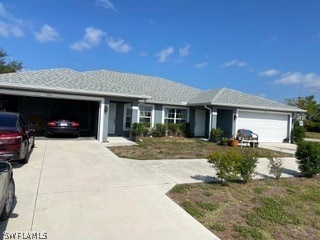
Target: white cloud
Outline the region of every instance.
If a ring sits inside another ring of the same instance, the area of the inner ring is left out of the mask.
[[[115,12],[119,11],[115,8],[115,7],[113,3],[110,2],[112,1],[106,0],[96,0],[96,4],[99,5],[100,5],[109,10],[109,9]]]
[[[109,47],[118,52],[122,53],[126,53],[131,50],[131,46],[125,43],[124,40],[120,39],[117,40],[112,38],[108,38],[107,42]]]
[[[180,58],[181,57],[185,57],[189,55],[189,53],[190,55],[189,50],[191,46],[189,43],[187,46],[186,44],[186,46],[179,49]]]
[[[24,28],[24,21],[20,19],[17,18],[8,12],[6,10],[2,3],[0,1],[0,35],[7,37],[11,36],[18,37],[23,37],[24,35],[23,26]]]
[[[52,27],[47,24],[45,24],[41,29],[41,31],[40,32],[36,32],[35,35],[36,39],[40,42],[42,42],[57,41],[61,39],[59,33]]]
[[[85,30],[85,34],[83,38],[80,40],[72,44],[70,47],[71,48],[75,50],[80,51],[86,50],[99,45],[103,36],[106,35],[102,30],[93,28],[94,27],[87,27]]]
[[[172,54],[174,53],[174,49],[173,47],[169,47],[167,48],[162,50],[157,54],[156,55],[158,58],[158,62],[162,63],[167,61],[168,57]]]
[[[141,53],[140,51],[140,56],[145,57],[149,55],[147,52],[142,51]]]
[[[243,67],[247,66],[247,63],[242,61],[237,60],[239,59],[235,59],[233,60],[232,60],[228,62],[223,63],[221,66],[222,67],[229,67],[234,66],[239,67]]]
[[[311,89],[316,90],[314,89],[319,89],[320,91],[320,76],[314,73],[302,74],[304,73],[296,72],[290,72],[283,74],[280,78],[275,81],[276,84],[287,85],[300,85],[304,88]]]
[[[276,76],[276,75],[280,74],[280,71],[275,69],[271,69],[267,70],[259,72],[259,76],[268,77]]]
[[[201,62],[203,63],[199,63],[195,65],[195,68],[202,68],[207,67],[205,66],[209,63],[205,62]]]

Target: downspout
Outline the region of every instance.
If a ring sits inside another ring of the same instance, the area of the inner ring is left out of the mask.
[[[210,111],[209,120],[209,124],[208,135],[208,139],[210,139],[210,135],[212,126],[212,109],[210,108],[206,105],[204,105],[204,108],[208,109]]]

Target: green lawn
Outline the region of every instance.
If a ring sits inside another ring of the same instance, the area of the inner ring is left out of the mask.
[[[215,144],[211,142],[205,142],[201,140],[194,138],[170,137],[154,137],[152,138],[148,137],[146,138],[142,138],[143,142],[138,142],[138,146],[128,146],[110,147],[109,149],[113,152],[120,157],[126,158],[146,160],[149,159],[188,159],[207,158],[212,152],[219,151],[227,151],[233,149],[238,151],[242,151],[241,147],[234,148],[227,146],[222,146]],[[268,150],[260,148],[249,148],[255,152],[258,157],[266,157],[271,153],[276,156],[287,157],[291,157],[292,155],[283,153],[275,152]]]
[[[306,135],[307,138],[320,139],[320,133],[314,132],[307,132]]]
[[[313,178],[293,178],[276,180],[272,179],[262,180],[254,180],[246,184],[234,183],[221,185],[220,183],[206,183],[177,185],[167,194],[190,214],[215,234],[222,239],[316,239],[320,239],[320,176]]]

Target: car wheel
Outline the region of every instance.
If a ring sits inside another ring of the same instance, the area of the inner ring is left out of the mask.
[[[31,148],[32,150],[35,146],[35,137],[33,135],[33,142]]]
[[[2,212],[0,216],[0,220],[2,221],[7,220],[10,216],[12,212],[14,207],[15,197],[15,184],[13,179],[12,177],[8,185],[7,194],[6,198]]]
[[[24,164],[28,163],[30,155],[30,152],[27,146],[27,151],[24,158],[20,160],[19,159],[19,163]],[[28,144],[29,146],[29,143]]]

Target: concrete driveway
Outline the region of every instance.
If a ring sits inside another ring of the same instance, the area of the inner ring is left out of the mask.
[[[177,173],[163,162],[151,162],[122,159],[115,156],[102,144],[94,140],[58,139],[44,139],[36,141],[36,146],[27,165],[14,164],[14,173],[16,184],[17,203],[11,218],[7,221],[0,224],[0,233],[4,232],[2,237],[7,239],[14,234],[31,233],[42,234],[49,239],[67,239],[150,240],[158,239],[175,240],[195,240],[218,239],[214,235],[167,197],[165,193],[178,182],[193,182],[202,181],[204,176],[211,176],[213,169],[209,168],[205,160],[172,161],[178,171]],[[197,166],[194,170],[189,170],[193,166]]]
[[[108,150],[105,145],[89,139],[37,139],[35,148],[27,165],[14,164],[14,173],[16,185],[17,204],[9,221],[0,223],[0,233],[5,232],[2,238],[6,239],[14,233],[28,233],[33,232],[46,235],[51,240],[65,239],[152,240],[199,240],[219,239],[209,231],[165,195],[176,183],[188,183],[214,180],[215,172],[205,159],[183,160],[154,160],[142,161],[119,158]],[[289,177],[299,175],[298,168],[294,158],[286,158],[284,162],[284,170],[283,177]],[[267,166],[268,159],[260,159],[256,173],[256,178],[270,177]]]

